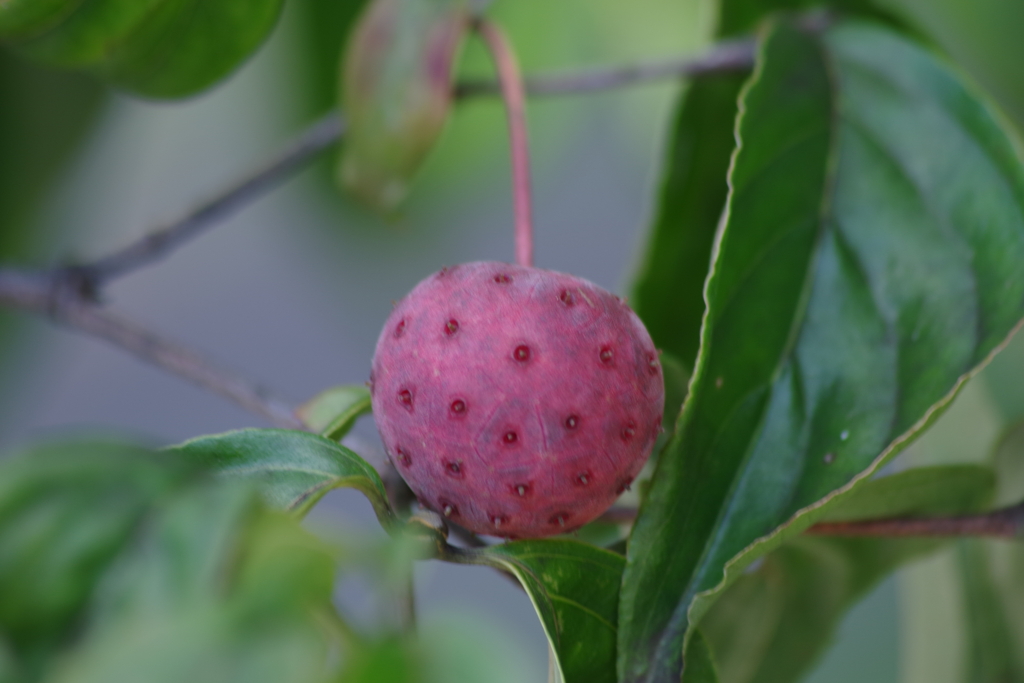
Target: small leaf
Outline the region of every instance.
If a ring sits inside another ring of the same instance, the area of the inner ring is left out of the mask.
[[[615,650],[618,595],[624,561],[621,556],[577,541],[540,539],[516,541],[476,551],[465,551],[465,562],[491,566],[514,574],[528,593],[555,654],[565,683],[615,683]]]
[[[359,417],[372,411],[371,397],[368,388],[357,385],[345,385],[326,390],[308,401],[296,410],[296,414],[308,428],[333,441],[340,441],[351,429]]]
[[[440,135],[447,120],[451,102],[453,64],[467,28],[469,17],[466,0],[371,0],[347,44],[342,83],[342,107],[349,125],[339,168],[339,176],[344,186],[370,205],[383,210],[392,211],[407,194],[409,182]]]
[[[93,0],[89,2],[48,0],[29,10],[30,2],[22,1],[0,6],[0,39],[26,56],[47,65],[85,70],[103,77],[122,88],[150,97],[182,97],[196,93],[226,76],[257,48],[276,23],[283,0]]]
[[[341,487],[354,488],[365,494],[372,504],[381,524],[387,528],[393,524],[394,519],[383,483],[375,469],[353,451],[323,437],[303,432],[277,429],[247,429],[223,434],[196,438],[171,449],[191,461],[200,463],[225,477],[252,480],[271,507],[292,511],[302,517],[329,491]]]
[[[754,78],[741,97],[737,152],[730,172],[730,199],[706,293],[708,305],[696,369],[673,442],[663,451],[630,540],[620,608],[619,675],[626,683],[678,680],[686,631],[752,560],[813,523],[827,501],[859,484],[924,429],[998,347],[1024,315],[1024,168],[998,118],[941,63],[906,39],[876,25],[849,20],[814,34],[784,22],[768,26]]]
[[[940,539],[838,538],[798,535],[761,559],[729,586],[700,622],[700,628],[712,648],[722,683],[796,683],[826,649],[845,611],[899,565],[933,551],[949,541]],[[996,480],[988,467],[965,465],[918,468],[867,482],[840,504],[830,506],[822,520],[849,521],[868,518],[965,514],[979,511],[991,500]],[[692,683],[685,668],[684,682]]]

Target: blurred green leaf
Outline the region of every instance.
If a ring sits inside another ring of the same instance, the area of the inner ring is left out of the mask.
[[[367,4],[367,0],[349,0],[345,2],[334,0],[298,0],[295,4],[300,15],[302,36],[300,50],[308,76],[309,113],[319,116],[336,105],[338,97],[338,75],[344,49],[355,22]]]
[[[726,37],[751,32],[772,13],[780,11],[796,11],[814,8],[825,8],[842,14],[865,17],[885,22],[897,28],[908,28],[901,13],[897,13],[890,3],[871,0],[722,0],[719,6],[719,19],[718,32],[720,36]]]
[[[965,539],[957,542],[950,551],[910,569],[904,583],[902,604],[907,631],[902,677],[903,683],[1002,683],[1024,681],[1024,545],[1019,541]],[[998,477],[997,506],[1008,506],[1024,501],[1024,426],[1024,422],[1010,429],[997,447],[992,459]]]
[[[249,620],[245,610],[215,604],[190,606],[159,616],[144,615],[115,623],[64,660],[63,665],[50,680],[56,683],[103,683],[144,681],[151,683],[277,683],[283,682],[312,683],[326,680],[325,648],[314,627],[299,620],[283,619],[272,621]]]
[[[696,371],[674,440],[663,454],[630,539],[620,610],[620,677],[625,681],[665,681],[679,678],[683,637],[728,583],[758,556],[813,523],[827,501],[861,481],[929,424],[1024,315],[1024,168],[990,110],[926,52],[892,32],[867,23],[841,22],[816,35],[781,22],[765,36],[755,78],[742,96],[738,153],[731,169],[728,214],[706,291],[709,304]]]
[[[528,593],[555,654],[565,683],[615,683],[616,618],[619,588],[624,562],[621,556],[580,542],[568,540],[539,539],[516,541],[470,552],[468,561],[501,569],[515,575]]]
[[[1019,128],[1024,131],[1024,71],[1017,66],[1024,60],[1024,46],[1019,39],[1019,27],[1024,25],[1024,3],[1001,0],[978,0],[968,3],[957,0],[886,0],[886,4],[910,16],[930,33],[957,64],[976,77],[1003,105],[1014,118]]]
[[[674,355],[689,374],[697,355],[701,322],[704,312],[703,286],[710,264],[715,233],[725,204],[728,188],[726,177],[735,142],[734,127],[738,96],[746,75],[732,75],[721,78],[704,78],[696,80],[684,95],[674,122],[665,165],[658,211],[649,239],[644,263],[633,286],[630,303],[644,322],[656,346]],[[678,415],[677,411],[664,424],[673,425]]]
[[[154,455],[138,447],[120,443],[87,442],[49,445],[33,448],[2,463],[0,467],[0,631],[17,651],[31,658],[61,643],[71,632],[98,577],[129,540],[141,519],[151,510],[153,500],[171,492],[195,476],[196,468],[185,463],[171,463],[166,456]]]
[[[354,488],[365,494],[373,506],[379,520],[387,528],[393,523],[393,516],[383,484],[376,470],[353,451],[323,437],[304,432],[275,429],[246,429],[218,435],[198,437],[171,449],[191,461],[200,463],[223,476],[253,481],[267,502],[274,508],[293,511],[302,517],[329,491],[338,488]]]
[[[22,1],[0,4],[0,40],[28,57],[47,65],[86,70],[102,77],[122,88],[150,97],[182,97],[196,93],[226,76],[257,48],[276,23],[283,0],[62,0],[51,0],[33,7],[31,2]]]
[[[339,683],[524,683],[523,666],[514,649],[509,647],[506,634],[496,632],[489,623],[462,615],[430,616],[419,624],[415,635],[391,636],[364,644],[346,661]]]
[[[320,682],[327,673],[329,638],[315,619],[314,610],[329,611],[335,567],[333,552],[300,528],[294,518],[262,509],[254,492],[242,483],[215,481],[196,465],[180,457],[115,442],[69,442],[35,448],[0,465],[0,641],[11,645],[3,666],[18,671],[24,680],[71,681],[268,681]]]
[[[469,21],[467,0],[370,0],[347,45],[342,84],[342,105],[348,124],[339,171],[342,184],[371,206],[388,211],[393,210],[407,194],[409,183],[440,135],[448,118],[451,102],[453,66]]]
[[[699,681],[703,683],[718,683],[720,679],[718,673],[718,668],[713,654],[701,630],[695,630],[689,646],[688,656],[685,665],[683,676],[686,681]]]
[[[365,387],[358,385],[344,385],[325,390],[295,410],[297,415],[307,427],[333,441],[340,441],[351,429],[359,417],[372,411],[370,391]]]
[[[0,263],[24,263],[38,251],[47,236],[34,219],[43,200],[95,115],[102,98],[102,91],[95,83],[81,76],[54,72],[35,66],[0,49],[0,192]],[[0,416],[19,388],[20,379],[30,368],[19,352],[26,350],[21,330],[25,320],[23,314],[0,311]]]
[[[797,536],[749,567],[711,607],[699,624],[717,662],[722,683],[792,683],[799,680],[827,647],[845,611],[899,565],[934,550],[948,542],[941,539],[835,538],[818,536]],[[941,515],[964,514],[980,511],[991,499],[996,481],[990,467],[962,465],[918,468],[867,482],[840,504],[830,506],[821,521],[842,521],[910,515]],[[686,683],[704,681],[684,673]]]

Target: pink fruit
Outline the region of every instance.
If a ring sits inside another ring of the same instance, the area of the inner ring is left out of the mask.
[[[583,279],[555,272],[494,262],[474,262],[442,270],[419,283],[395,308],[379,336],[371,372],[373,413],[390,458],[422,503],[475,532],[505,537],[538,537],[567,532],[599,516],[625,490],[643,466],[660,431],[664,397],[663,377],[656,350],[642,322],[622,300]]]

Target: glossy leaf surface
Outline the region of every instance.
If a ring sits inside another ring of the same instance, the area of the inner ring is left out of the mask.
[[[369,499],[381,523],[388,527],[393,520],[384,486],[376,470],[353,451],[323,437],[303,432],[275,429],[249,429],[193,439],[171,449],[227,478],[252,481],[271,506],[303,515],[330,490],[341,487],[358,489]]]
[[[829,645],[844,613],[862,596],[899,565],[934,550],[949,541],[934,539],[846,538],[804,535],[793,538],[745,572],[726,590],[700,622],[700,629],[710,644],[722,683],[796,683]],[[995,482],[992,471],[985,466],[954,466],[919,468],[868,482],[842,503],[830,507],[823,520],[842,521],[910,515],[951,515],[978,512],[991,500]],[[684,672],[686,683],[707,681]]]
[[[467,561],[492,566],[513,573],[530,596],[558,662],[565,683],[615,683],[616,618],[619,588],[624,560],[621,556],[577,541],[540,539],[516,541],[472,552]]]
[[[816,35],[784,23],[774,25],[764,38],[755,78],[742,96],[738,135],[741,146],[731,168],[728,213],[707,287],[708,310],[695,374],[674,441],[665,451],[631,537],[620,610],[620,677],[625,681],[678,681],[685,633],[743,567],[791,534],[810,526],[828,498],[862,480],[929,423],[973,371],[998,347],[1024,313],[1024,169],[993,113],[927,52],[887,30],[871,24],[844,21]],[[789,520],[785,529],[763,539]]]
[[[149,97],[183,97],[208,87],[231,72],[258,47],[276,23],[283,0],[66,0],[22,1],[0,4],[0,40],[25,55],[47,65],[85,70],[105,78],[120,87]]]
[[[342,107],[349,124],[339,170],[339,177],[345,186],[370,205],[385,210],[393,210],[408,192],[408,184],[441,133],[447,120],[451,102],[453,65],[468,24],[469,17],[466,0],[370,0],[346,47],[342,87]]]

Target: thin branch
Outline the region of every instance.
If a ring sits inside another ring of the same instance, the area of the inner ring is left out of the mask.
[[[159,260],[225,218],[240,210],[305,166],[340,139],[346,124],[338,113],[332,111],[313,123],[275,155],[214,197],[172,222],[116,252],[91,263],[75,267],[91,292],[97,292],[108,282]],[[544,96],[592,92],[668,79],[747,71],[753,67],[755,45],[752,40],[738,40],[720,43],[701,55],[689,58],[677,58],[625,66],[538,76],[524,81],[527,95]],[[501,94],[499,81],[465,81],[455,86],[455,96],[460,99]]]
[[[843,522],[819,523],[809,528],[805,533],[815,535],[855,537],[956,537],[960,536],[1014,538],[1024,538],[1024,502],[1016,505],[981,514],[944,517],[901,517]],[[613,507],[600,516],[597,521],[620,524],[632,524],[638,511],[633,508]]]
[[[0,268],[0,305],[45,315],[62,324],[105,340],[145,361],[224,397],[278,426],[296,429],[304,428],[288,404],[272,395],[270,391],[229,371],[216,367],[195,352],[179,344],[167,340],[133,322],[103,310],[90,300],[88,291],[81,288],[81,281],[73,279],[74,271],[22,271]]]
[[[751,39],[722,41],[701,55],[601,68],[529,77],[525,78],[525,89],[528,96],[548,96],[591,93],[623,87],[647,84],[658,81],[685,78],[696,78],[716,74],[745,72],[753,68],[757,44]],[[455,91],[456,97],[465,98],[500,94],[500,84],[495,80],[468,80],[457,84]]]
[[[612,507],[607,510],[594,521],[612,524],[622,524],[627,525],[631,524],[635,521],[637,514],[636,508]]]
[[[976,537],[1017,538],[1024,537],[1024,502],[1016,505],[981,514],[946,517],[906,517],[848,522],[821,523],[811,527],[806,534],[852,537],[956,537],[965,536]]]
[[[343,119],[333,112],[313,123],[275,155],[208,201],[176,220],[118,251],[87,265],[78,267],[91,290],[97,291],[109,281],[156,262],[215,224],[227,218],[300,170],[315,157],[338,141],[344,130]]]
[[[154,364],[229,399],[278,426],[302,428],[289,405],[261,387],[229,371],[215,367],[195,352],[98,307],[103,287],[112,280],[156,262],[278,185],[340,139],[345,127],[343,117],[332,111],[308,127],[280,152],[205,203],[175,221],[94,262],[51,270],[26,271],[0,268],[0,305],[42,314],[68,326],[106,340],[149,363]],[[526,81],[526,92],[535,95],[581,93],[670,78],[747,70],[753,65],[753,41],[741,41],[719,44],[701,57],[538,77]],[[454,88],[459,99],[499,93],[498,82],[464,82]],[[528,251],[517,243],[517,255]]]
[[[533,255],[532,199],[528,140],[525,107],[525,95],[523,81],[514,51],[504,33],[497,25],[484,18],[477,18],[474,23],[474,28],[489,50],[496,67],[502,97],[507,112],[512,166],[515,230],[515,251],[517,264],[526,267],[533,267]]]

